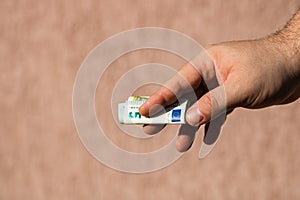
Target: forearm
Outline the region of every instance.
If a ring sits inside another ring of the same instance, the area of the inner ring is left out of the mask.
[[[285,59],[286,66],[291,74],[295,79],[299,86],[300,82],[300,8],[288,22],[283,29],[268,37],[267,40],[271,41],[274,45],[275,44],[279,52],[282,53],[286,60]]]

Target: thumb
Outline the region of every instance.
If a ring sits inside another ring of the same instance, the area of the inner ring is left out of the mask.
[[[186,114],[186,120],[190,125],[194,126],[198,126],[209,122],[210,121],[223,114],[225,115],[227,110],[228,109],[232,109],[236,104],[235,92],[224,84],[215,88],[201,97],[200,99],[189,108]]]

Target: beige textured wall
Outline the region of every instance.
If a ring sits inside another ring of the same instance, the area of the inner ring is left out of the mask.
[[[109,36],[131,28],[149,26],[156,26],[174,29],[189,35],[203,45],[222,41],[260,37],[278,29],[287,21],[300,4],[297,0],[250,1],[219,0],[178,1],[166,0],[139,1],[119,0],[79,1],[57,0],[49,1],[19,0],[1,0],[0,5],[0,163],[0,199],[6,200],[15,199],[131,199],[300,199],[300,154],[300,122],[300,101],[288,105],[253,111],[238,109],[228,117],[222,136],[213,152],[204,160],[197,159],[202,130],[201,129],[191,150],[174,164],[162,170],[150,174],[135,175],[117,172],[99,163],[86,151],[78,137],[73,123],[71,105],[72,88],[76,73],[81,63],[90,50]],[[137,54],[122,58],[111,67],[124,65],[129,69],[134,64],[152,61],[173,64],[177,69],[183,62],[177,62],[170,56],[163,56],[156,52],[137,52]],[[129,138],[118,139],[116,128],[106,124],[113,141],[124,148],[132,149],[145,148],[129,146],[141,144]],[[150,143],[142,142],[146,149],[155,149],[156,145],[171,138],[167,136],[158,136],[161,140],[153,139]],[[114,77],[115,69],[107,72],[107,77]],[[96,94],[101,99],[101,90]]]

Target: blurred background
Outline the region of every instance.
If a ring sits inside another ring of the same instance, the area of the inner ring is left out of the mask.
[[[247,1],[196,0],[176,1],[167,0],[137,1],[97,0],[75,1],[63,0],[43,1],[1,0],[0,5],[0,166],[0,199],[10,200],[15,199],[31,200],[36,199],[131,199],[290,199],[300,199],[300,170],[300,133],[300,102],[258,110],[237,109],[228,118],[223,130],[223,134],[212,153],[202,161],[197,158],[203,132],[201,128],[191,149],[182,157],[172,165],[156,172],[144,174],[128,174],[113,170],[100,163],[89,154],[81,142],[76,131],[72,116],[72,91],[77,71],[87,54],[100,42],[113,35],[126,30],[139,27],[152,26],[174,29],[190,36],[203,45],[230,40],[248,39],[262,37],[281,28],[297,9],[300,4],[299,0]],[[124,55],[111,65],[100,82],[108,86],[97,90],[96,103],[98,117],[101,118],[101,104],[111,97],[110,90],[120,75],[138,64],[153,62],[167,64],[177,69],[185,62],[181,59],[166,52],[143,50]],[[111,115],[103,123],[113,142],[122,148],[134,151],[147,151],[154,150],[168,142],[175,135],[174,128],[169,129],[149,140],[139,140],[126,136],[112,123]],[[150,93],[154,88],[146,88]]]

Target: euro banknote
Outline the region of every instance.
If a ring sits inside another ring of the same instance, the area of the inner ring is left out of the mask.
[[[149,97],[150,96],[130,96],[125,102],[121,103],[118,104],[118,117],[119,123],[124,124],[185,124],[185,114],[187,107],[187,105],[188,101],[183,99],[183,100],[178,101],[162,110],[162,111],[150,117],[148,117],[142,116],[139,112],[139,108],[142,104],[146,102]]]

